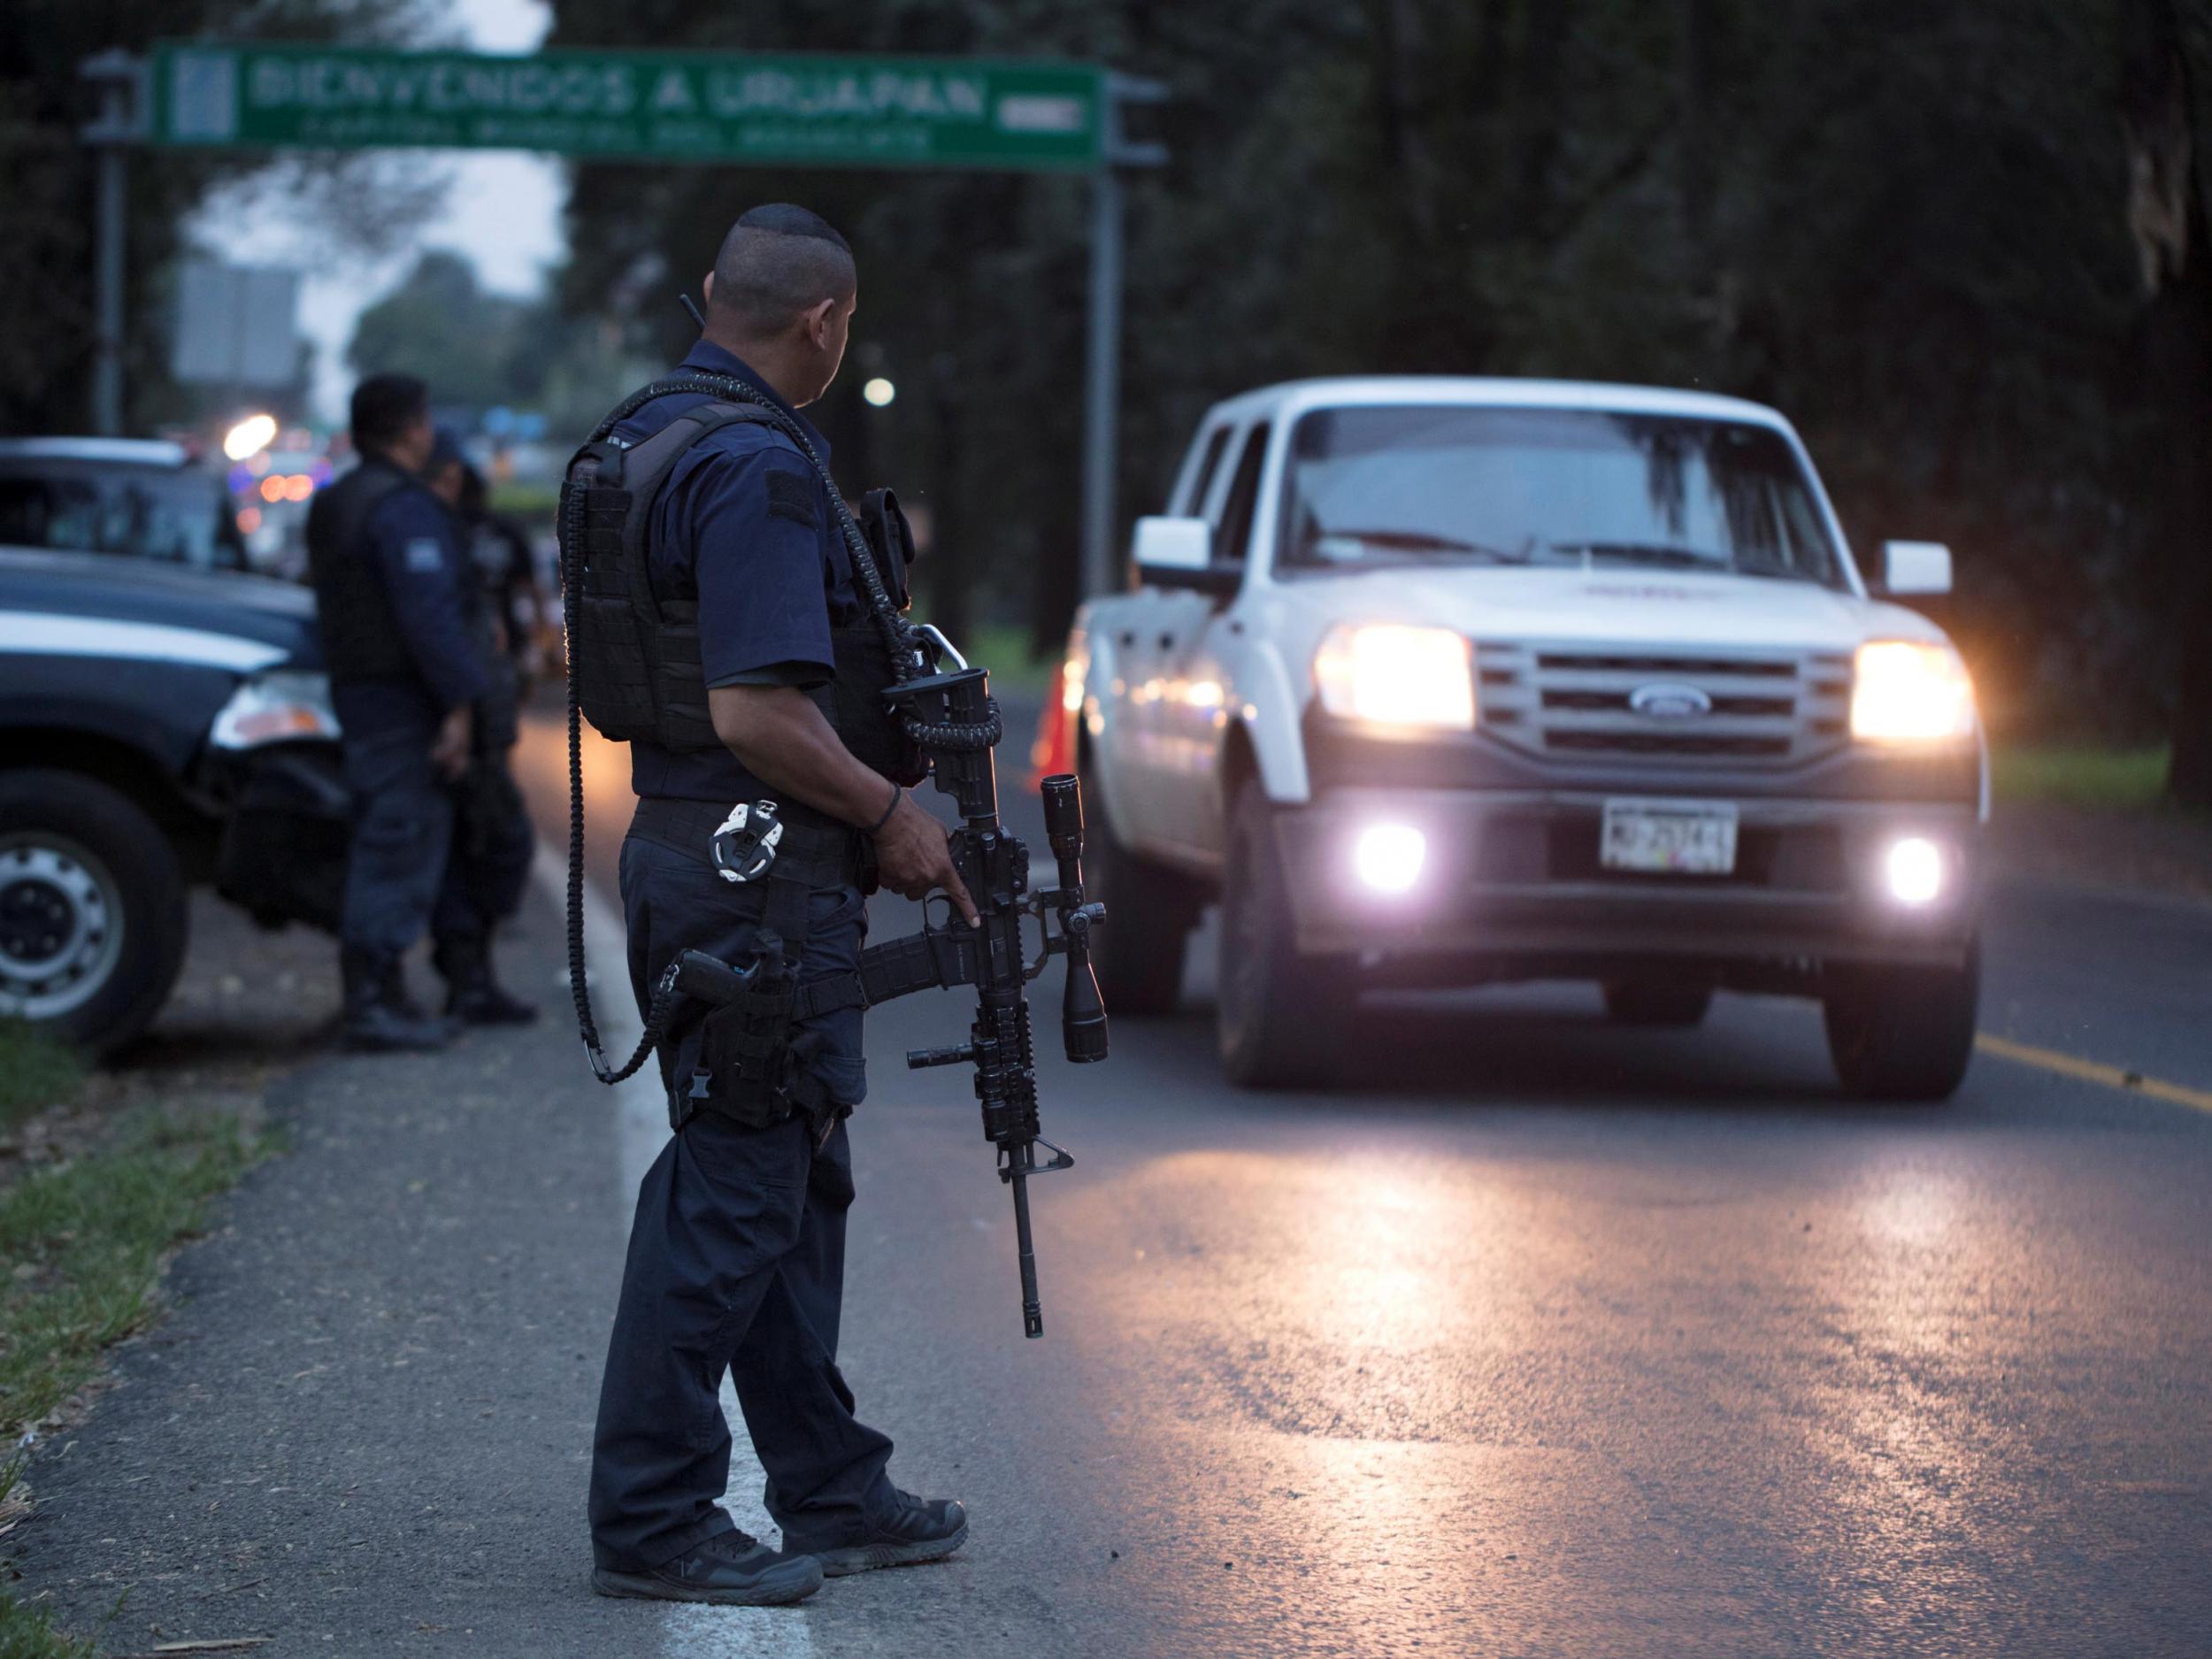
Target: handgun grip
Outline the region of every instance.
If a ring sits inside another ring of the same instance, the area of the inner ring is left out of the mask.
[[[726,1006],[739,999],[745,993],[752,976],[750,971],[741,971],[705,953],[688,949],[680,956],[675,979],[677,988],[685,995],[716,1006]]]

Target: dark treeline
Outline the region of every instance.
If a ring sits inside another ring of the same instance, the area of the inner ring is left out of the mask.
[[[1777,403],[1805,429],[1864,558],[1886,534],[1940,536],[1958,549],[1962,593],[1945,614],[1970,648],[1993,718],[2015,731],[2140,739],[2174,731],[2178,793],[2212,802],[2212,282],[2200,168],[2212,0],[788,0],[772,9],[670,0],[554,0],[554,44],[1054,55],[1092,58],[1168,81],[1173,101],[1138,118],[1174,161],[1132,186],[1122,518],[1152,506],[1199,411],[1219,396],[1282,376],[1379,370],[1555,374],[1709,387]],[[782,196],[818,204],[855,235],[865,272],[856,362],[825,411],[848,486],[890,480],[931,508],[941,535],[933,609],[1030,622],[1043,641],[1062,628],[1073,602],[1087,215],[1081,179],[979,173],[752,171],[590,165],[577,168],[564,303],[604,352],[672,356],[688,334],[671,295],[706,268],[721,228],[744,204]],[[172,34],[433,38],[453,20],[430,0],[26,0],[0,23],[0,265],[14,325],[0,339],[0,426],[63,431],[82,424],[89,351],[90,167],[73,134],[88,111],[73,65],[90,51]],[[141,427],[183,408],[161,373],[170,268],[184,211],[257,158],[165,154],[133,162],[131,419]],[[388,188],[327,192],[333,232],[371,242],[409,215]],[[865,411],[856,388],[879,372],[901,388],[892,410]]]
[[[2174,212],[2202,236],[2185,59],[2212,46],[2212,6],[2200,0],[791,0],[775,8],[709,8],[673,0],[556,0],[556,43],[1041,54],[1091,58],[1169,81],[1174,102],[1140,119],[1175,159],[1133,189],[1123,513],[1151,507],[1198,411],[1220,395],[1282,376],[1376,370],[1567,375],[1707,387],[1777,403],[1802,426],[1864,558],[1886,534],[1947,538],[1958,549],[1962,592],[1947,616],[1970,644],[1994,719],[2050,734],[2153,735],[2172,718],[2185,642],[2206,649],[2205,515],[2185,503],[2201,440],[2185,354],[2201,332],[2201,294],[2149,303],[2144,259]],[[826,415],[855,464],[926,489],[992,606],[1055,632],[1072,604],[1086,222],[1079,180],[994,175],[729,173],[590,165],[577,173],[569,303],[626,311],[664,353],[684,342],[669,288],[703,270],[733,209],[764,196],[803,197],[849,227],[864,258],[860,334],[902,385],[901,419],[863,426],[849,383]],[[2162,269],[2195,277],[2185,239]]]

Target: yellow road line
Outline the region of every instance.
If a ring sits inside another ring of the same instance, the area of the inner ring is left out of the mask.
[[[1977,1034],[1977,1048],[1984,1053],[2042,1069],[2062,1075],[2212,1113],[2212,1091],[2197,1089],[2111,1065],[1982,1033]]]

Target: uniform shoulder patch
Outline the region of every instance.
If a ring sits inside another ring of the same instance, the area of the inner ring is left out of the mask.
[[[810,528],[818,528],[820,524],[818,482],[810,476],[772,465],[765,470],[769,516],[786,518]]]
[[[442,549],[437,538],[430,536],[409,538],[403,544],[403,560],[406,570],[411,573],[429,573],[440,570],[444,563]]]

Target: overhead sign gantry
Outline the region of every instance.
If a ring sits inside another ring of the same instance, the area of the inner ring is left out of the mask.
[[[730,165],[978,168],[1089,173],[1094,186],[1083,485],[1083,577],[1088,592],[1111,587],[1123,245],[1120,168],[1163,165],[1164,147],[1122,137],[1122,106],[1164,98],[1164,88],[1087,64],[1040,59],[553,50],[521,56],[307,44],[188,41],[158,43],[146,58],[112,52],[87,62],[83,73],[103,84],[103,118],[84,136],[101,148],[96,425],[120,430],[122,162],[127,146],[272,149],[523,149],[585,157]]]

